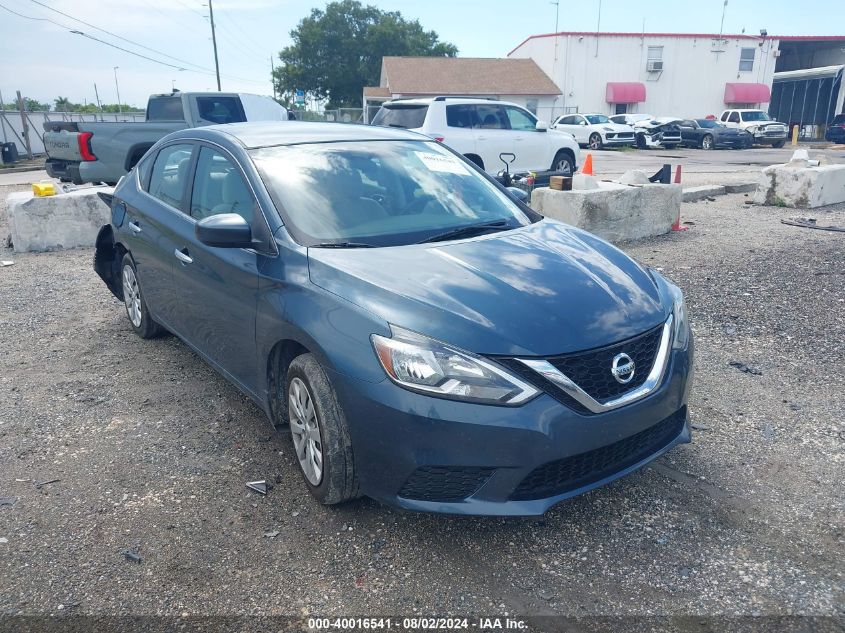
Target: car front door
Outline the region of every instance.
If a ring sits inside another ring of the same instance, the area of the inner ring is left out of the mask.
[[[177,332],[193,346],[244,387],[253,392],[257,392],[255,324],[258,278],[257,268],[262,255],[251,249],[210,247],[199,241],[195,234],[196,223],[206,217],[226,213],[237,213],[246,219],[256,233],[257,226],[264,221],[247,180],[234,159],[222,149],[200,144],[190,191],[189,213],[182,216],[177,226],[178,242],[172,254],[174,286],[179,299],[178,318],[174,324]],[[264,225],[259,232],[269,233]]]
[[[141,182],[141,192],[126,201],[127,212],[121,230],[121,239],[134,260],[139,284],[146,303],[154,319],[169,329],[176,310],[176,305],[172,285],[172,252],[175,245],[175,236],[172,229],[173,220],[179,216],[186,199],[187,184],[194,145],[187,143],[175,143],[161,148],[155,157],[148,182]]]
[[[698,145],[700,141],[700,136],[698,126],[693,120],[683,120],[678,123],[681,133],[682,143],[688,145]]]
[[[536,127],[537,121],[529,112],[513,106],[504,106],[511,130],[510,134],[513,141],[513,152],[516,157],[513,164],[512,169],[521,171],[538,170],[546,170],[550,167],[557,148],[550,148],[548,134],[544,131],[538,131]]]
[[[500,153],[513,153],[513,142],[510,133],[508,120],[503,107],[496,104],[478,104],[472,106],[474,112],[473,123],[476,145],[476,151],[482,159],[486,172],[495,173],[504,168],[504,164],[500,158]]]

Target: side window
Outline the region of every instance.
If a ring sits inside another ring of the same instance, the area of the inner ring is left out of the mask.
[[[193,146],[189,144],[177,144],[164,147],[159,152],[153,165],[148,192],[152,196],[177,209],[181,209],[187,180]]]
[[[238,97],[228,96],[223,96],[219,97],[196,97],[198,113],[200,118],[205,121],[216,124],[223,124],[239,122],[244,122],[246,119],[243,108]]]
[[[252,223],[254,210],[254,199],[238,168],[226,157],[218,151],[201,146],[194,179],[191,204],[191,216],[198,220],[214,215],[229,213],[240,214],[247,222]]]
[[[728,120],[728,117],[730,113],[729,111],[724,111],[726,112],[723,112],[720,119],[724,122]]]
[[[476,121],[475,126],[484,129],[508,129],[509,125],[504,110],[501,106],[484,104],[472,106],[475,110],[476,116]]]
[[[509,121],[510,129],[518,131],[536,131],[536,120],[526,112],[520,109],[513,107],[506,107],[505,109]]]
[[[577,117],[573,116],[566,116],[559,122],[562,124],[569,125],[573,125],[577,124],[577,120],[576,122]]]
[[[730,113],[728,120],[728,121],[736,123],[740,122],[739,112],[734,111]]]
[[[466,128],[472,128],[472,105],[450,105],[446,107],[447,124],[449,127]]]

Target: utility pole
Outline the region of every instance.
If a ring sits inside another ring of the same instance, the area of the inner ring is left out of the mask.
[[[102,107],[98,93],[98,89],[95,81],[94,84],[95,95],[99,111],[100,111],[100,117],[101,123],[104,119],[103,118],[103,112]]]
[[[119,91],[119,87],[117,71],[119,66],[113,67],[118,104],[119,114],[122,114],[122,108],[120,96]]]
[[[217,85],[217,90],[222,91],[220,79],[218,56],[216,40],[215,26],[213,13],[212,0],[208,0],[209,15],[210,21],[214,54],[215,65]]]

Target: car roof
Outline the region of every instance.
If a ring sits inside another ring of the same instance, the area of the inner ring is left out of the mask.
[[[525,107],[518,104],[507,101],[496,99],[480,97],[465,97],[439,96],[437,97],[400,98],[387,101],[382,105],[399,105],[408,104],[412,105],[423,104],[429,105],[435,102],[442,102],[448,104],[496,104],[515,105],[521,108]]]
[[[170,136],[175,139],[181,136],[213,140],[223,135],[228,140],[234,140],[246,149],[285,145],[349,141],[418,140],[432,140],[427,136],[397,128],[371,126],[355,124],[288,121],[268,121],[224,124],[188,129]]]

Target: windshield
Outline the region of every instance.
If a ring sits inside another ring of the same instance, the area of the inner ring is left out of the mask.
[[[250,153],[282,216],[289,231],[297,242],[309,246],[353,243],[357,246],[395,246],[420,242],[454,229],[484,223],[496,222],[507,228],[515,228],[535,222],[541,217],[517,204],[495,184],[440,144],[432,141],[360,141],[279,146],[254,150]]]
[[[770,117],[764,112],[760,111],[751,111],[747,112],[742,112],[741,114],[743,121],[771,121]]]
[[[600,115],[585,115],[585,117],[589,122],[591,124],[599,124],[612,123],[607,116],[598,114]]]
[[[372,121],[372,125],[382,126],[397,127],[411,129],[419,128],[423,126],[428,108],[428,105],[414,104],[407,104],[405,105],[386,105],[381,107]]]
[[[701,128],[711,128],[724,127],[724,125],[718,121],[713,119],[697,119],[696,121]]]

